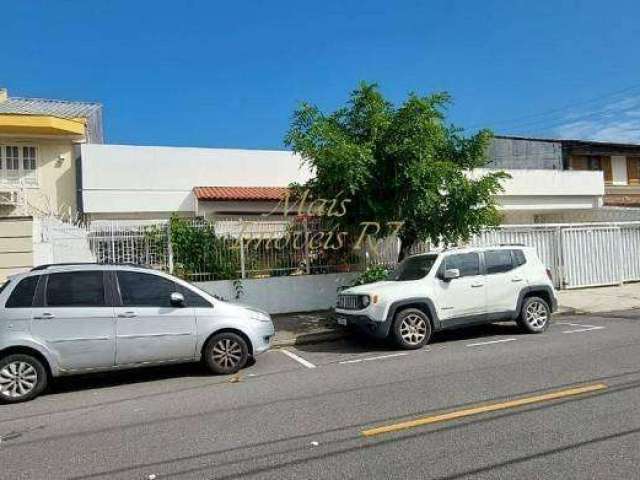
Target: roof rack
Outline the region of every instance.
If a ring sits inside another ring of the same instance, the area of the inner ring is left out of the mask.
[[[515,246],[520,247],[526,247],[526,245],[522,243],[502,243],[498,245],[501,247]]]
[[[45,270],[50,268],[70,266],[96,265],[103,266],[109,265],[112,266],[123,266],[141,268],[151,268],[150,266],[141,264],[127,263],[110,264],[108,263],[86,262],[69,262],[65,263],[56,263],[39,265],[31,269],[31,271],[36,271]]]

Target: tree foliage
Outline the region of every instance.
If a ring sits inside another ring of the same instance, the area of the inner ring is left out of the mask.
[[[383,227],[377,236],[388,235],[387,222],[405,221],[399,233],[401,244],[400,259],[418,241],[454,243],[467,240],[481,229],[499,224],[501,218],[492,195],[502,191],[501,180],[509,177],[506,173],[497,171],[480,173],[473,171],[486,165],[486,150],[492,134],[486,129],[465,137],[462,130],[446,123],[445,111],[451,100],[447,92],[422,96],[412,93],[400,106],[395,106],[383,97],[376,84],[361,83],[351,94],[347,105],[330,114],[325,114],[316,106],[304,102],[296,111],[284,142],[310,166],[315,175],[306,186],[316,198],[351,198],[346,215],[333,219],[347,228],[366,222],[379,222]]]

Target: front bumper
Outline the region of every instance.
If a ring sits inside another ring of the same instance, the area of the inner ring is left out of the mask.
[[[376,321],[366,315],[358,314],[352,314],[336,310],[335,314],[338,324],[342,324],[347,327],[357,328],[360,331],[377,338],[386,338],[389,334],[391,321]],[[342,318],[346,324],[340,323]]]
[[[275,329],[272,322],[264,322],[264,325],[260,325],[257,329],[256,327],[252,332],[251,339],[253,347],[253,355],[255,356],[265,352],[270,349],[275,333]]]

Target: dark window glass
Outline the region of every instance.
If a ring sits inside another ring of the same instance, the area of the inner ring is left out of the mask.
[[[476,253],[467,253],[465,254],[457,254],[451,255],[446,258],[446,269],[458,269],[461,277],[468,276],[479,275],[479,255]]]
[[[489,251],[485,251],[485,261],[487,274],[495,274],[509,271],[513,269],[513,263],[511,250],[491,250]]]
[[[524,265],[526,263],[526,259],[524,254],[522,250],[513,250],[515,264],[518,266]]]
[[[178,292],[182,292],[181,286],[163,277],[157,275],[133,272],[129,272],[119,271],[117,275],[123,306],[156,307],[172,307],[170,300],[171,293]]]
[[[33,299],[38,281],[39,277],[38,275],[24,278],[15,287],[6,303],[6,308],[22,308],[31,307],[33,303]]]
[[[437,255],[420,255],[405,259],[389,276],[389,280],[396,281],[404,281],[417,280],[425,277],[429,272],[433,266],[437,258]]]
[[[10,282],[7,280],[0,285],[0,294],[8,286]]]
[[[185,287],[182,287],[182,291],[185,301],[185,307],[193,307],[210,308],[212,304],[207,300],[195,292]]]
[[[105,306],[103,275],[103,271],[79,271],[75,272],[71,272],[48,274],[46,293],[46,305],[54,307],[98,307]]]

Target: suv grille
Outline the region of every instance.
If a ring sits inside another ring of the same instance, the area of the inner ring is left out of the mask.
[[[337,301],[337,308],[348,310],[358,310],[362,308],[360,297],[357,295],[339,295]]]

